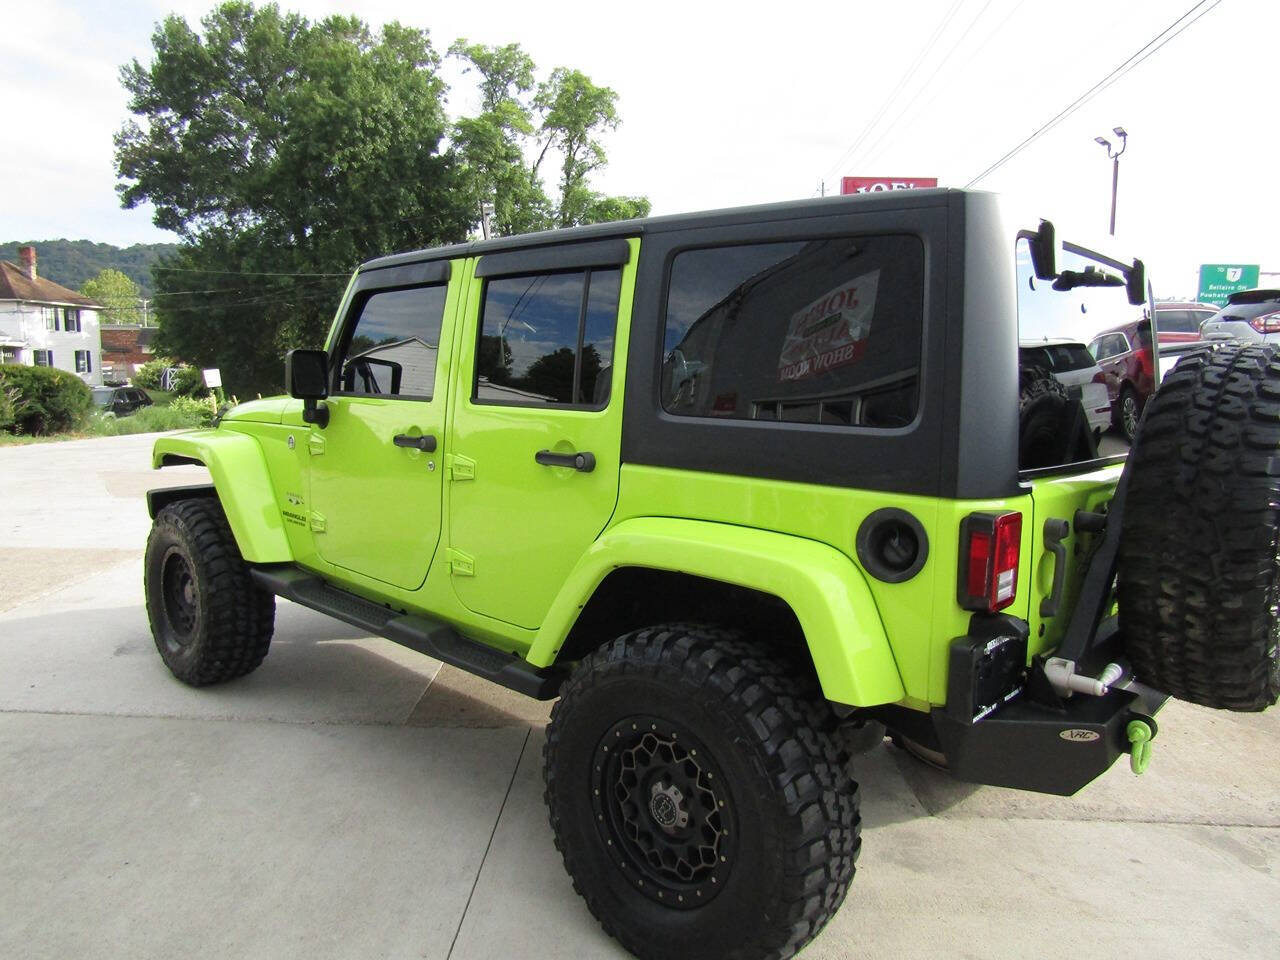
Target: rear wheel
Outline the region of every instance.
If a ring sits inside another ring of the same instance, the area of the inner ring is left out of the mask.
[[[814,937],[842,902],[853,874],[860,841],[857,791],[833,736],[835,721],[814,683],[758,646],[713,628],[679,624],[644,629],[617,639],[583,661],[569,679],[552,714],[544,753],[547,802],[556,842],[575,887],[608,933],[641,958],[788,958]]]
[[[219,502],[209,497],[170,503],[157,514],[147,545],[144,566],[144,583],[147,611],[157,649],[174,676],[192,686],[202,686],[244,676],[258,667],[266,656],[274,627],[275,596],[254,585]]]
[[[1120,623],[1136,676],[1143,681],[1180,699],[1209,706],[1244,711],[1262,710],[1280,698],[1280,349],[1273,346],[1233,344],[1184,356],[1151,399],[1133,449],[1119,554],[1118,589]]]
[[[1122,388],[1116,403],[1116,424],[1123,437],[1131,444],[1135,439],[1142,412],[1142,406],[1135,390],[1127,385]]]

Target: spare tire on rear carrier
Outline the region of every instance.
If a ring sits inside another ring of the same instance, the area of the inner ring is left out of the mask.
[[[1199,350],[1182,358],[1149,402],[1132,449],[1119,552],[1118,575],[1119,623],[1136,678],[1186,702],[1239,711],[1260,711],[1276,702],[1280,689],[1280,348],[1270,345],[1223,344]]]

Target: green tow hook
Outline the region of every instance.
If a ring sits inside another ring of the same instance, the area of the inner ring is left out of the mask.
[[[1142,775],[1149,766],[1152,753],[1152,740],[1154,733],[1151,727],[1146,721],[1136,719],[1129,722],[1126,729],[1127,737],[1130,744],[1130,764],[1132,772],[1136,775]]]

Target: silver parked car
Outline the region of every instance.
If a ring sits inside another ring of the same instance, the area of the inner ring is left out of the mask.
[[[1201,325],[1201,335],[1204,340],[1231,340],[1255,342],[1280,341],[1280,289],[1256,289],[1237,292],[1230,295],[1225,306]]]

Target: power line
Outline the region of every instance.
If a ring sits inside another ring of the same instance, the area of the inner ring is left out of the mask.
[[[854,154],[911,80],[920,67],[958,11],[964,0],[955,0],[914,60],[872,119],[863,129],[854,142],[822,176],[823,181],[830,175],[835,172]]]
[[[1090,100],[1215,8],[1223,1],[1216,0],[1191,20],[1169,34],[1181,23],[1203,6],[1207,0],[1199,0],[1194,6],[1145,44],[1125,61],[1114,69],[1051,119],[967,183],[965,187],[971,187],[1007,162],[1041,136],[1060,123]]]
[[[264,272],[229,270],[214,270],[165,266],[157,264],[151,266],[151,270],[162,270],[203,274],[213,274],[243,276],[301,277],[349,277],[350,273]]]
[[[959,37],[951,46],[926,80],[916,90],[913,96],[897,114],[889,125],[862,151],[862,155],[868,158],[874,155],[876,150],[902,121],[921,96],[930,86],[938,75],[967,38],[994,0],[987,0]]]

